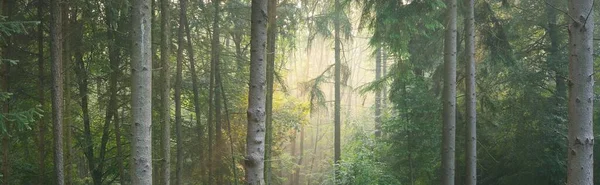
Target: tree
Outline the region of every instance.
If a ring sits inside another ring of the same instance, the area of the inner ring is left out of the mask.
[[[188,0],[180,0],[180,9],[179,22],[177,36],[177,42],[178,46],[177,51],[176,78],[174,90],[175,114],[175,119],[176,141],[177,144],[176,149],[176,175],[175,184],[178,185],[182,184],[183,156],[183,146],[182,129],[181,96],[181,92],[183,69],[183,52],[185,45],[183,38],[184,38],[184,32],[185,28],[184,23],[185,16],[186,2]]]
[[[594,95],[593,90],[594,86],[593,55],[593,39],[594,23],[593,0],[572,0],[568,2],[570,19],[568,28],[569,34],[569,83],[568,120],[569,124],[568,131],[568,148],[567,185],[593,185],[593,147],[594,143],[593,126],[593,103]]]
[[[442,176],[441,180],[443,185],[453,185],[455,176],[455,149],[456,105],[456,54],[457,30],[456,26],[457,10],[457,5],[456,0],[446,0],[446,6],[447,6],[445,39],[444,44],[444,80],[443,99],[442,97],[443,105],[443,124],[442,139],[443,137],[442,146]]]
[[[133,120],[132,129],[132,150],[133,165],[132,184],[137,185],[152,185],[152,166],[151,125],[152,121],[151,100],[152,68],[151,39],[150,0],[136,0],[133,2],[132,23],[131,65],[132,71],[132,105],[131,103]]]
[[[51,68],[52,76],[52,118],[53,124],[54,146],[54,167],[56,182],[59,185],[64,185],[63,139],[63,130],[62,126],[63,116],[63,91],[62,60],[62,23],[60,1],[58,0],[51,0],[50,3],[51,22],[50,26],[51,44],[51,56],[52,64]]]
[[[277,24],[276,20],[277,12],[277,0],[269,0],[267,5],[268,13],[267,43],[267,50],[266,83],[267,87],[266,98],[266,126],[265,161],[264,174],[266,174],[265,181],[267,185],[271,183],[271,172],[272,168],[271,164],[273,144],[273,129],[272,120],[273,98],[274,88],[273,90],[274,82],[273,80],[274,76],[275,56],[275,52],[277,31]]]
[[[477,185],[477,162],[476,118],[476,92],[475,85],[476,87],[475,74],[475,36],[474,13],[474,0],[466,0],[465,2],[467,11],[465,19],[466,34],[467,34],[465,42],[466,46],[465,52],[467,56],[467,60],[465,64],[466,72],[466,88],[465,95],[467,120],[466,139],[466,182],[467,185]]]
[[[381,135],[381,112],[382,92],[381,90],[377,90],[375,96],[375,136],[378,137]],[[378,46],[376,50],[375,58],[376,62],[376,73],[375,80],[378,81],[381,79],[382,73],[382,47]]]
[[[265,79],[266,77],[265,60],[267,36],[266,34],[267,24],[267,0],[252,0],[251,25],[251,57],[250,76],[247,117],[248,117],[246,148],[247,152],[245,161],[246,173],[246,182],[251,185],[259,185],[264,184],[264,156],[265,142]]]
[[[334,28],[335,58],[334,71],[335,75],[334,84],[335,93],[334,108],[334,156],[335,172],[336,180],[338,180],[339,175],[337,170],[339,163],[341,155],[340,141],[341,129],[340,108],[341,110],[341,94],[340,96],[341,88],[341,61],[340,54],[341,50],[340,31],[340,26],[341,6],[339,0],[335,0],[335,7]]]
[[[166,185],[170,184],[170,137],[170,68],[169,64],[170,50],[170,13],[170,6],[168,0],[161,0],[161,53],[161,66],[162,64],[161,73],[162,78],[161,101],[162,104],[161,117],[162,118],[161,123],[162,134],[161,143],[162,149],[161,182]]]

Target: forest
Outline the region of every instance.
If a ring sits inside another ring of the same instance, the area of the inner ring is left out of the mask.
[[[0,185],[106,185],[111,184],[160,185],[431,185],[600,185],[600,146],[594,144],[600,130],[600,110],[593,107],[600,102],[600,87],[594,84],[596,66],[600,65],[600,35],[596,25],[600,1],[589,0],[189,0],[0,0]]]

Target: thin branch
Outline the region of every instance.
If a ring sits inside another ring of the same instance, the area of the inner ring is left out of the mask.
[[[559,11],[563,13],[573,20],[574,22],[581,23],[575,19],[567,12],[554,6],[547,1],[545,1],[545,5],[546,4],[552,8]]]

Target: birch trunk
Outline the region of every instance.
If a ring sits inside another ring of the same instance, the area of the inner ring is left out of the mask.
[[[594,96],[593,91],[594,81],[593,77],[594,73],[593,68],[593,35],[594,25],[593,0],[569,0],[569,17],[575,18],[570,20],[568,31],[569,31],[569,84],[568,119],[569,123],[568,136],[568,146],[567,185],[593,185],[593,147],[594,143],[593,128],[593,100]]]
[[[152,65],[151,42],[151,22],[150,18],[151,14],[150,10],[151,0],[136,0],[133,2],[132,23],[131,67],[132,69],[132,115],[133,119],[132,138],[132,152],[133,164],[132,185],[152,185],[152,157],[151,134],[152,113],[151,108],[151,98],[152,92],[151,88],[152,80]]]
[[[265,91],[266,65],[265,60],[267,35],[266,37],[267,21],[267,0],[252,0],[251,27],[251,55],[250,78],[247,116],[248,118],[246,147],[247,153],[245,161],[246,172],[245,176],[248,185],[260,185],[264,184],[264,170],[265,128]]]

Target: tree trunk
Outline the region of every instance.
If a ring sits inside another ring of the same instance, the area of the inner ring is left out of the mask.
[[[476,81],[475,74],[476,76],[475,65],[475,35],[474,12],[474,0],[466,0],[467,10],[465,21],[466,27],[466,48],[467,60],[465,68],[466,68],[466,90],[465,94],[466,100],[467,127],[466,138],[466,176],[465,185],[477,185],[477,159],[476,120]]]
[[[576,17],[569,21],[569,78],[570,80],[569,85],[568,118],[569,122],[568,141],[568,146],[567,185],[593,185],[593,147],[594,143],[593,128],[593,102],[594,96],[593,92],[594,82],[593,77],[594,73],[593,68],[593,48],[594,14],[592,10],[593,4],[593,0],[571,0],[569,3],[569,17]]]
[[[72,185],[72,158],[73,150],[72,146],[71,105],[71,96],[70,83],[71,79],[70,72],[71,66],[70,41],[68,37],[64,37],[63,40],[63,62],[64,88],[64,115],[63,120],[65,136],[64,141],[65,139],[65,156],[64,160],[65,164],[64,166],[65,170],[65,185]],[[67,29],[70,27],[69,12],[69,8],[68,1],[64,0],[62,15],[63,23],[63,28]]]
[[[455,177],[455,144],[456,110],[456,55],[457,29],[456,25],[457,11],[457,5],[456,0],[446,0],[447,10],[446,19],[447,17],[446,25],[444,63],[444,91],[442,100],[443,102],[443,125],[442,158],[442,176],[441,180],[443,185],[453,185]]]
[[[125,171],[123,163],[123,151],[121,141],[121,137],[120,124],[122,119],[124,119],[123,113],[119,118],[119,114],[117,113],[114,118],[114,122],[115,122],[114,126],[115,132],[115,140],[117,153],[116,156],[116,166],[118,170],[119,179],[121,184],[126,184],[125,177]],[[125,112],[122,109],[121,113]]]
[[[247,152],[245,161],[246,173],[246,180],[248,185],[260,185],[264,184],[264,172],[265,126],[265,90],[266,72],[265,65],[266,44],[267,38],[266,34],[267,22],[267,0],[252,0],[251,25],[251,58],[250,75],[248,108],[247,113],[248,120],[247,131],[246,148]]]
[[[381,90],[376,90],[375,99],[375,136],[380,138],[381,134]],[[382,47],[378,46],[376,50],[375,58],[376,60],[376,64],[375,68],[376,73],[375,80],[378,81],[381,79],[381,69],[382,51]]]
[[[548,53],[547,60],[547,64],[554,73],[555,77],[555,83],[556,87],[555,96],[557,102],[563,102],[563,99],[566,98],[566,90],[567,90],[564,77],[566,76],[563,71],[566,66],[562,65],[560,54],[560,28],[557,22],[558,18],[557,10],[552,6],[558,4],[557,0],[550,0],[546,7],[546,11],[548,22],[547,32],[549,37],[550,45],[546,50]]]
[[[38,69],[39,87],[38,92],[40,104],[40,107],[44,110],[46,104],[45,93],[45,79],[44,52],[44,28],[43,23],[45,22],[43,18],[44,16],[43,10],[44,6],[48,6],[42,1],[38,1],[37,13],[40,23],[38,26]],[[38,184],[43,184],[46,177],[45,174],[46,173],[45,168],[46,149],[45,146],[46,142],[45,138],[46,130],[46,119],[39,119],[38,124],[38,130],[39,132],[38,139],[39,161],[38,166],[39,170],[39,174]]]
[[[267,185],[271,184],[271,165],[272,153],[273,137],[272,114],[272,106],[274,89],[273,88],[274,69],[275,59],[276,36],[277,28],[276,20],[276,16],[277,0],[269,0],[267,7],[268,11],[267,45],[266,84],[267,85],[266,98],[266,106],[265,104],[266,112],[266,124],[265,163],[264,173],[266,177],[265,178],[265,182]]]
[[[177,40],[178,48],[177,53],[176,78],[174,90],[175,111],[176,143],[177,143],[176,150],[176,179],[175,184],[178,185],[182,184],[183,162],[183,139],[181,134],[182,129],[181,97],[182,76],[183,64],[183,51],[185,46],[183,38],[183,33],[185,29],[184,23],[185,23],[184,19],[186,11],[186,0],[180,0],[180,10],[178,31]]]
[[[220,86],[221,82],[220,65],[220,43],[219,39],[220,33],[219,20],[220,10],[219,6],[220,0],[213,0],[212,3],[214,7],[215,12],[214,13],[212,37],[211,46],[211,61],[214,68],[214,72],[212,72],[214,77],[214,98],[213,96],[214,102],[215,118],[214,122],[215,128],[215,146],[213,154],[217,153],[221,153],[223,148],[221,147],[223,143],[222,137],[221,102],[220,97],[222,92]],[[210,157],[211,161],[215,162],[216,174],[208,177],[216,176],[216,184],[223,184],[222,180],[223,176],[223,166],[219,155],[211,155]],[[208,169],[212,171],[214,169]],[[213,183],[212,181],[209,182]]]
[[[335,0],[335,19],[334,23],[335,41],[335,82],[334,87],[335,91],[334,116],[334,150],[335,180],[335,184],[337,184],[340,177],[338,172],[339,162],[341,155],[340,141],[341,133],[341,121],[340,117],[341,101],[341,97],[340,95],[341,89],[340,85],[341,81],[340,75],[341,71],[341,61],[340,54],[341,50],[340,31],[340,17],[342,12],[341,7],[339,0]]]
[[[132,28],[131,63],[132,73],[132,115],[133,119],[132,138],[132,147],[133,167],[134,171],[132,177],[132,185],[152,185],[152,163],[151,134],[152,112],[151,108],[152,102],[151,98],[152,92],[152,64],[151,43],[150,0],[135,0],[133,4],[132,21]]]
[[[62,126],[63,116],[63,89],[62,58],[62,22],[61,13],[60,0],[50,0],[51,16],[50,32],[51,38],[51,57],[52,63],[51,70],[53,78],[52,79],[52,112],[54,143],[54,170],[57,185],[64,185],[64,177],[63,146],[63,130]]]
[[[161,98],[162,108],[161,112],[162,124],[162,136],[161,140],[162,152],[161,178],[161,182],[166,185],[170,184],[170,122],[170,68],[169,64],[170,48],[170,23],[169,25],[170,17],[170,9],[169,0],[161,0],[161,53],[161,66],[162,64],[161,73],[162,79]]]

